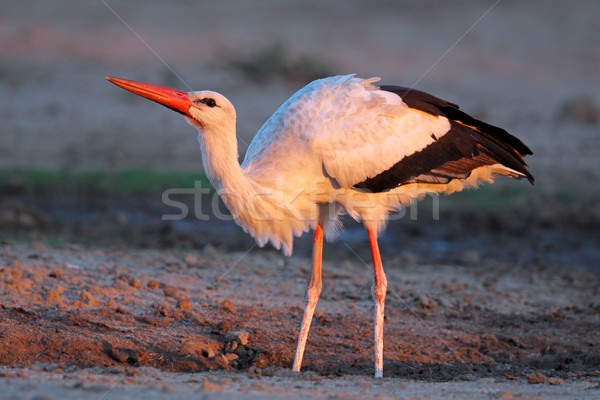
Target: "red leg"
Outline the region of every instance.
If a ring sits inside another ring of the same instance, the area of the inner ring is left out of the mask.
[[[379,378],[383,376],[383,335],[384,315],[385,299],[387,287],[387,280],[383,269],[377,241],[377,236],[372,228],[367,228],[374,266],[374,283],[372,287],[372,294],[375,304],[374,320],[375,362],[375,377]]]
[[[322,267],[323,230],[321,226],[317,225],[314,235],[313,244],[313,260],[311,280],[307,288],[306,297],[306,305],[300,330],[296,352],[292,370],[296,372],[300,372],[305,347],[312,319],[316,305],[322,289],[322,281],[321,277]]]

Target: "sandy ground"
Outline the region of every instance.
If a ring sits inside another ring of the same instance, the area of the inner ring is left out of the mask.
[[[92,250],[75,246],[51,250],[37,242],[30,246],[5,244],[2,248],[2,306],[0,358],[5,366],[0,372],[8,391],[42,393],[52,387],[52,397],[147,397],[147,391],[158,397],[215,391],[210,396],[226,398],[236,396],[310,397],[381,395],[388,398],[419,397],[448,391],[448,398],[508,398],[534,395],[549,398],[597,397],[600,376],[598,274],[590,271],[568,271],[546,267],[523,269],[491,262],[468,265],[412,265],[401,259],[387,259],[389,287],[386,314],[385,377],[380,383],[372,378],[372,302],[370,296],[371,268],[359,258],[324,263],[324,288],[307,347],[303,372],[299,377],[289,374],[309,267],[306,259],[283,260],[275,253],[220,253],[210,246],[201,251],[133,251],[122,248]]]
[[[232,222],[188,220],[166,225],[159,193],[146,198],[77,193],[30,193],[9,185],[0,189],[0,397],[19,399],[179,398],[192,395],[204,398],[365,398],[529,399],[600,398],[600,279],[598,178],[600,101],[599,3],[595,1],[546,2],[492,1],[316,2],[274,5],[268,2],[96,2],[27,0],[0,4],[0,169],[48,168],[69,171],[134,168],[189,171],[202,167],[194,131],[178,116],[112,86],[102,79],[109,75],[167,85],[184,90],[211,89],[224,93],[237,106],[240,154],[244,153],[254,133],[279,104],[316,75],[350,73],[382,77],[385,83],[414,86],[460,104],[465,111],[507,129],[525,141],[536,154],[527,160],[536,179],[535,197],[524,196],[500,211],[442,212],[440,220],[394,221],[381,243],[389,284],[385,334],[385,379],[372,380],[371,312],[369,252],[355,224],[336,245],[326,245],[325,285],[309,340],[302,375],[289,374],[309,270],[310,238],[302,238],[290,260],[271,250],[259,250]]]

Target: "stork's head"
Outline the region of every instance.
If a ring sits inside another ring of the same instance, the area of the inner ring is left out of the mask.
[[[203,132],[215,130],[218,131],[223,129],[230,130],[235,130],[236,113],[232,104],[222,95],[216,92],[208,91],[185,92],[160,86],[112,77],[106,77],[106,79],[120,87],[131,92],[159,103],[185,116],[189,123],[196,127]]]

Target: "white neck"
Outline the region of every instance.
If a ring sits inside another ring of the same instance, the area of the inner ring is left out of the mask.
[[[311,224],[310,220],[303,218],[298,218],[296,214],[292,214],[284,207],[276,191],[263,187],[246,174],[239,164],[235,129],[231,130],[219,129],[219,132],[203,130],[198,137],[201,144],[205,172],[237,223],[253,236],[261,246],[270,240],[276,249],[283,246],[285,255],[291,255],[293,235],[299,235],[308,229]]]
[[[198,137],[201,147],[204,169],[210,181],[236,220],[250,215],[253,208],[253,200],[257,199],[255,183],[246,176],[238,161],[239,157],[235,132],[235,128],[226,130],[222,128],[218,132],[207,130],[200,132]]]

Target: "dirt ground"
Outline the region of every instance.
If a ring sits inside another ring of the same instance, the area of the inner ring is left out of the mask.
[[[156,218],[169,210],[159,201],[160,193],[133,196],[43,192],[33,194],[14,185],[0,186],[3,199],[0,256],[0,376],[6,398],[177,398],[200,395],[204,398],[367,398],[549,398],[597,398],[600,391],[600,291],[598,216],[563,204],[554,208],[549,219],[518,202],[499,213],[441,207],[439,221],[427,216],[428,203],[418,209],[421,219],[395,221],[381,240],[382,254],[389,283],[386,307],[384,379],[373,380],[372,312],[370,255],[364,231],[350,222],[338,242],[325,244],[324,286],[309,337],[302,373],[297,376],[290,373],[310,268],[310,236],[297,241],[294,257],[286,258],[272,248],[259,249],[232,221],[198,221],[192,218],[171,224]]]
[[[209,220],[164,221],[164,215],[174,211],[161,201],[161,192],[132,193],[32,190],[21,180],[0,183],[0,397],[9,399],[227,398],[554,399],[600,399],[600,169],[600,94],[599,3],[595,1],[502,2],[351,2],[284,4],[225,2],[205,3],[36,1],[0,5],[0,172],[38,168],[71,173],[88,170],[116,171],[129,168],[188,171],[202,168],[194,133],[178,115],[113,87],[103,80],[106,74],[185,89],[215,89],[227,95],[237,107],[241,155],[262,123],[293,91],[319,74],[358,73],[362,76],[382,76],[385,83],[413,85],[460,104],[465,111],[507,129],[525,141],[536,154],[528,160],[537,185],[506,181],[487,189],[452,200],[441,199],[439,218],[433,218],[431,199],[389,227],[380,244],[388,282],[384,343],[384,379],[373,380],[371,273],[369,249],[362,229],[351,221],[337,243],[325,244],[324,288],[311,329],[301,375],[290,374],[310,268],[310,236],[298,239],[290,259],[269,248],[261,249],[233,223],[216,218],[214,209],[207,209]],[[201,207],[210,208],[213,199],[204,198]]]
[[[554,398],[566,398],[576,393],[597,396],[600,360],[598,323],[600,282],[597,272],[533,266],[525,269],[498,262],[428,265],[397,258],[385,260],[389,286],[386,312],[385,377],[381,383],[373,381],[371,269],[360,257],[324,263],[324,288],[312,328],[301,376],[292,376],[290,371],[309,269],[307,258],[282,259],[276,252],[222,253],[210,246],[198,251],[130,250],[126,248],[92,249],[76,246],[49,249],[39,242],[30,245],[4,244],[2,248],[1,322],[0,358],[3,364],[2,376],[12,382],[8,387],[22,387],[22,379],[30,379],[28,392],[36,393],[40,377],[57,387],[74,385],[78,396],[94,397],[106,393],[108,398],[148,385],[174,397],[191,392],[215,390],[227,397],[239,393],[282,396],[288,392],[295,397],[339,395],[345,397],[348,392],[361,397],[360,391],[402,397],[402,391],[422,391],[433,382],[466,383],[464,395],[479,393],[506,398],[508,392],[517,397],[530,392],[530,382],[540,383],[532,391]]]

